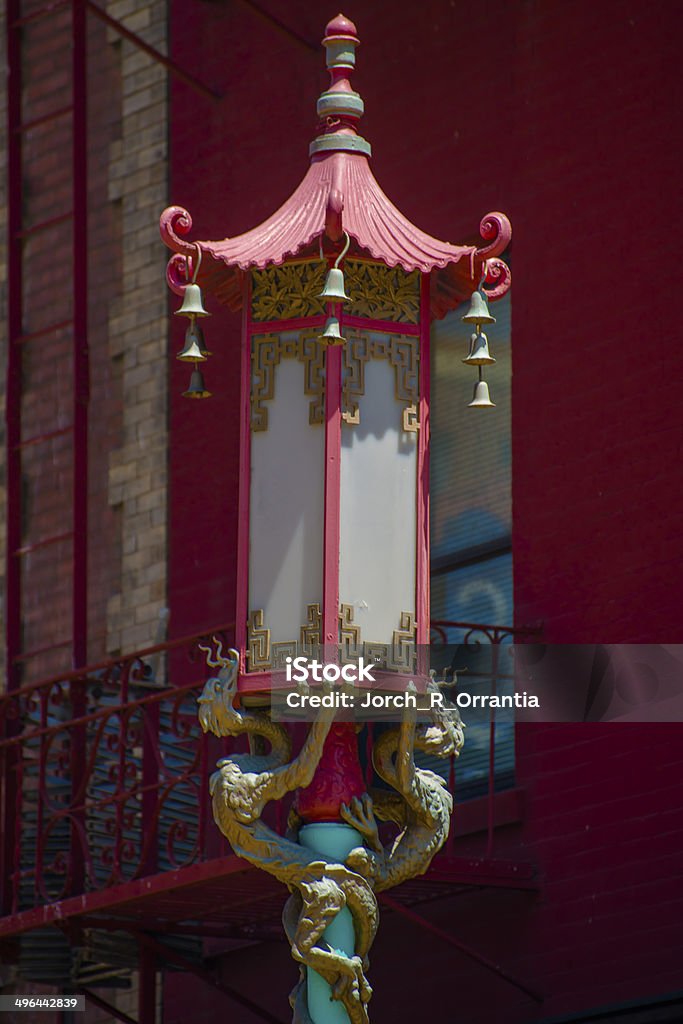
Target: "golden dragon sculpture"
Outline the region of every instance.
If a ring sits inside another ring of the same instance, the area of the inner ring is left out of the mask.
[[[379,925],[376,893],[424,872],[448,835],[452,799],[441,777],[414,764],[415,749],[445,757],[459,753],[464,737],[457,709],[448,703],[432,712],[430,722],[418,724],[414,709],[407,709],[400,725],[381,734],[374,744],[373,761],[377,773],[394,791],[374,791],[341,807],[342,818],[361,833],[366,844],[353,849],[343,864],[323,859],[296,841],[300,821],[291,814],[288,836],[279,836],[260,819],[265,805],[311,783],[336,711],[323,708],[313,722],[299,754],[294,759],[286,727],[272,721],[267,711],[246,711],[236,707],[239,654],[231,648],[223,658],[221,643],[214,638],[216,654],[204,646],[208,665],[220,672],[208,679],[198,700],[201,728],[218,736],[249,735],[250,752],[221,758],[210,781],[214,820],[237,854],[289,886],[291,894],[283,913],[283,922],[294,959],[301,964],[300,980],[289,998],[294,1012],[293,1024],[313,1024],[306,1001],[306,971],[311,968],[320,974],[345,1008],[351,1024],[369,1024],[367,1004],[373,991],[366,978],[369,950]],[[354,921],[355,954],[348,958],[328,945],[322,933],[341,908],[348,907]],[[392,844],[382,846],[376,818],[397,823],[401,831]]]

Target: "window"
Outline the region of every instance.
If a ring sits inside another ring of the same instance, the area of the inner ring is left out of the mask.
[[[491,308],[498,321],[486,329],[491,353],[498,362],[485,369],[495,410],[468,409],[477,375],[476,369],[461,362],[468,349],[469,326],[461,322],[461,309],[434,324],[432,335],[431,467],[430,480],[431,510],[432,618],[498,624],[512,624],[510,378],[510,299],[508,295]]]
[[[511,626],[513,621],[511,530],[511,461],[510,394],[511,386],[510,295],[490,307],[497,321],[485,329],[496,363],[484,370],[496,409],[469,409],[478,370],[461,362],[468,351],[470,327],[461,321],[462,308],[434,324],[432,332],[431,455],[430,487],[431,503],[431,621],[452,621]],[[461,711],[467,726],[465,746],[456,766],[456,796],[459,801],[482,795],[488,789],[489,711]],[[447,652],[434,651],[433,664],[439,667],[455,658],[461,687],[466,686],[471,693],[490,693],[491,652],[483,635],[468,637],[464,630],[448,630],[448,644],[468,644]],[[499,711],[496,716],[495,789],[507,788],[514,783],[514,727],[511,713]],[[499,652],[502,672],[511,670],[511,658],[503,651]],[[500,683],[497,692],[512,692],[509,684]],[[444,764],[424,765],[445,773]],[[480,648],[472,645],[477,638],[483,642]]]

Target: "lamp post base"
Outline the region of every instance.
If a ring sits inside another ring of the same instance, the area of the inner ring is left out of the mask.
[[[329,861],[334,860],[343,864],[351,850],[364,844],[362,838],[357,830],[344,823],[322,822],[302,826],[298,838],[301,845]],[[332,997],[330,986],[315,970],[307,968],[307,994],[309,1014],[314,1024],[349,1024],[349,1017],[343,1005]],[[352,915],[347,907],[343,907],[323,932],[324,940],[338,953],[350,957],[355,953],[355,933]]]

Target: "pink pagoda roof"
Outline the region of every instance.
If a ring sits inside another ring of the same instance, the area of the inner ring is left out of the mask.
[[[188,260],[191,267],[199,246],[202,258],[197,280],[208,291],[234,309],[241,307],[245,271],[283,262],[288,258],[317,253],[324,235],[326,252],[347,233],[352,241],[351,256],[366,256],[409,271],[435,272],[432,277],[432,314],[438,318],[469,296],[486,273],[486,294],[491,301],[500,297],[510,287],[510,270],[499,257],[511,239],[511,225],[504,213],[489,213],[479,224],[483,245],[455,245],[432,237],[412,224],[390,201],[377,182],[369,166],[370,144],[356,132],[364,101],[352,90],[349,80],[359,40],[354,25],[341,14],[327,25],[324,41],[332,83],[317,101],[321,132],[310,146],[311,166],[297,189],[273,215],[256,227],[236,237],[215,241],[189,241],[181,236],[189,234],[193,223],[187,210],[173,205],[163,212],[160,223],[162,239],[176,254],[169,262],[168,283],[180,295],[187,281]]]

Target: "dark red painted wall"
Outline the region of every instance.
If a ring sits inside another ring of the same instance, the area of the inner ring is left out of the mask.
[[[681,494],[680,462],[683,431],[678,411],[683,365],[683,350],[674,346],[674,357],[647,356],[658,329],[651,319],[652,308],[671,305],[667,270],[677,257],[673,184],[679,153],[672,134],[676,24],[673,5],[663,4],[650,17],[638,3],[523,5],[529,13],[516,37],[514,135],[510,140],[515,176],[509,211],[517,228],[515,239],[513,442],[517,614],[522,619],[544,619],[549,639],[560,641],[670,641],[680,637],[683,537],[677,525]]]
[[[416,6],[382,1],[348,8],[362,39],[356,83],[367,104],[363,133],[374,143],[374,173],[391,198],[421,227],[456,242],[474,234],[483,213],[501,208],[513,221],[513,536],[517,622],[543,622],[547,640],[557,642],[677,641],[681,633],[681,390],[683,351],[674,336],[674,187],[678,154],[674,139],[678,47],[674,5],[647,9],[634,2],[472,3],[429,0]],[[508,1024],[682,988],[683,914],[680,728],[676,726],[522,726],[518,732],[518,778],[527,795],[524,820],[501,831],[496,855],[529,859],[540,867],[541,894],[471,893],[427,907],[428,916],[548,994],[541,1012],[525,995],[387,913],[373,955],[373,1021],[458,1020],[463,1024]],[[325,83],[322,54],[298,43],[241,3],[195,3],[172,4],[173,56],[226,93],[221,104],[199,99],[180,85],[172,86],[172,200],[191,209],[199,238],[239,233],[263,219],[291,192],[305,171],[316,97]],[[236,516],[238,319],[225,313],[209,322],[206,337],[217,354],[207,366],[212,402],[172,404],[171,601],[176,634],[232,615]],[[230,982],[286,1017],[285,995],[296,974],[284,944],[232,952],[223,967]],[[178,975],[167,982],[169,1020],[214,1020],[220,998],[185,987],[185,1008]],[[268,7],[277,17],[315,44],[332,9],[288,0]],[[482,854],[484,842],[479,836],[458,840],[456,852]],[[185,370],[173,367],[174,391],[182,390]],[[249,1024],[253,1017],[231,1008],[231,1018]]]
[[[196,3],[171,6],[172,55],[184,66],[201,74],[202,80],[225,93],[222,102],[202,98],[177,81],[171,82],[171,194],[173,202],[188,207],[194,220],[193,237],[206,238],[238,234],[264,219],[286,198],[306,169],[308,144],[317,94],[327,76],[319,54],[301,47],[241,4]],[[188,368],[176,363],[171,369],[170,578],[171,633],[180,635],[234,619],[235,563],[238,474],[238,421],[240,316],[223,311],[209,299],[207,305],[214,315],[204,326],[208,346],[215,354],[204,368],[207,385],[214,395],[210,401],[189,402],[180,396],[188,381]],[[319,16],[309,16],[311,40],[319,38]],[[173,348],[181,348],[182,325],[177,325]]]

